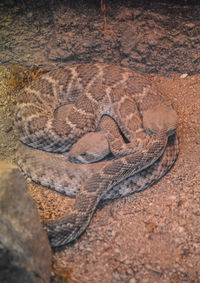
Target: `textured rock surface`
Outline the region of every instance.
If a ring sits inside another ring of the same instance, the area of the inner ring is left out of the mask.
[[[5,162],[0,162],[0,244],[0,283],[22,283],[49,282],[51,269],[51,253],[47,237],[41,226],[37,210],[33,201],[27,192],[27,187],[23,177],[20,172],[16,167]]]
[[[103,1],[106,5],[107,26],[104,26],[104,15],[100,8],[100,0],[84,1],[50,1],[23,1],[23,6],[19,0],[18,4],[8,8],[0,3],[0,22],[1,26],[0,33],[0,64],[18,63],[27,66],[38,65],[46,69],[50,69],[81,61],[88,62],[114,62],[147,73],[153,72],[168,75],[175,71],[177,72],[194,74],[200,72],[199,41],[200,26],[199,20],[200,7],[196,1],[193,6],[188,4],[192,1],[151,1],[147,0]],[[74,3],[74,7],[70,6],[69,2]]]

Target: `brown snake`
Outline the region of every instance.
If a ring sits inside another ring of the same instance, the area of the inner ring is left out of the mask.
[[[168,98],[143,75],[125,67],[99,63],[94,64],[79,64],[52,71],[33,81],[28,87],[24,88],[19,96],[15,116],[15,130],[21,142],[18,147],[17,156],[18,164],[27,175],[31,176],[32,180],[70,196],[77,197],[69,215],[60,220],[45,222],[45,228],[48,233],[52,248],[64,245],[76,239],[87,227],[98,204],[102,200],[125,196],[148,187],[162,177],[173,165],[178,155],[178,141],[175,133],[177,116]],[[64,115],[58,115],[63,108]],[[95,144],[100,143],[99,147],[92,142],[94,137]],[[65,109],[66,104],[71,106]],[[112,156],[107,160],[108,155]]]

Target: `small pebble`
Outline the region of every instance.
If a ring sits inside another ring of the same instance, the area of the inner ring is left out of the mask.
[[[186,72],[184,75],[183,73],[180,77],[181,79],[185,79],[188,75]]]

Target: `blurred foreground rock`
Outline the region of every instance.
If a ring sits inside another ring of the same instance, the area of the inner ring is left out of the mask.
[[[51,252],[47,237],[41,226],[38,213],[34,202],[27,192],[27,187],[24,179],[19,170],[14,166],[5,162],[0,162],[0,283],[22,283],[49,282],[50,280],[51,264]]]

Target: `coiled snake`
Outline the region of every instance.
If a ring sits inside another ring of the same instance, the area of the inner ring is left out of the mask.
[[[178,141],[176,136],[177,116],[168,98],[143,75],[127,68],[115,65],[94,63],[95,64],[79,64],[51,71],[38,78],[22,90],[18,98],[15,116],[15,129],[20,141],[17,152],[17,161],[24,172],[37,182],[72,197],[77,197],[69,215],[60,220],[46,222],[45,225],[52,247],[62,246],[74,240],[81,235],[88,225],[96,208],[101,200],[125,196],[148,187],[164,175],[173,166],[178,154]]]

